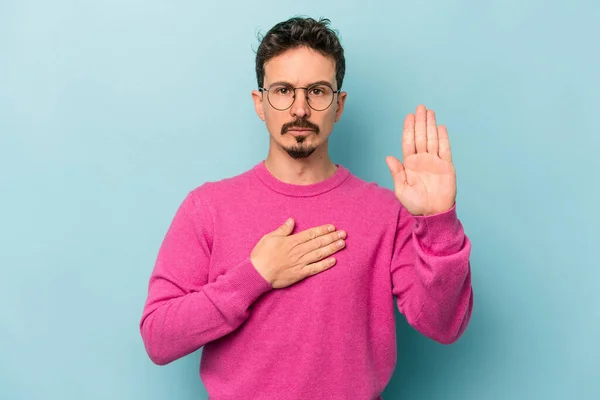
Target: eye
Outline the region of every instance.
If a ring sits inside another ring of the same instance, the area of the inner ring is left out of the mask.
[[[274,91],[276,93],[274,94],[283,95],[288,95],[290,92],[290,88],[283,86],[284,87],[279,86],[281,87],[276,87]]]
[[[331,94],[332,90],[329,86],[321,85],[317,85],[319,86],[314,86],[309,88],[308,93],[309,96],[314,97],[327,97]]]

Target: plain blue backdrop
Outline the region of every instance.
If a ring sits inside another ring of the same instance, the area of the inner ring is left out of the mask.
[[[269,136],[253,109],[250,93],[255,87],[254,58],[258,34],[294,15],[326,16],[339,31],[347,59],[347,108],[331,139],[331,156],[361,178],[392,188],[385,155],[401,156],[401,121],[421,103],[436,111],[438,122],[448,126],[458,177],[458,213],[473,243],[472,260],[475,306],[471,324],[462,338],[452,346],[439,345],[415,332],[398,313],[398,364],[383,399],[600,399],[599,175],[600,7],[598,1],[376,1],[369,4],[355,0],[289,2],[272,0],[256,2],[123,0],[87,1],[0,1],[0,399],[206,399],[198,374],[200,351],[164,367],[154,366],[145,353],[138,328],[149,277],[159,245],[176,209],[188,191],[204,182],[240,174],[266,156]]]

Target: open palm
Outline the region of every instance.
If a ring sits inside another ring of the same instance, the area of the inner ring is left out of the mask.
[[[446,129],[443,125],[437,126],[433,110],[426,110],[425,105],[418,105],[416,114],[408,114],[405,119],[402,140],[403,163],[393,156],[387,156],[386,161],[392,175],[396,197],[411,214],[421,216],[431,215],[444,212],[452,208],[456,198],[456,175],[452,160],[448,134]]]

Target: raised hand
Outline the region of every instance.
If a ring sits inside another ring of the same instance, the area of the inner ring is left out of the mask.
[[[402,140],[403,163],[393,156],[386,157],[386,162],[391,172],[394,183],[394,191],[397,198],[410,213],[416,216],[425,216],[445,212],[453,207],[456,197],[456,178],[455,169],[453,165],[447,128],[443,125],[437,126],[434,111],[426,109],[424,105],[419,105],[416,110],[416,114],[408,114],[405,119]]]
[[[337,231],[333,225],[325,225],[309,229],[290,236],[294,228],[294,220],[290,219],[276,230],[263,236],[251,252],[250,261],[260,274],[276,289],[287,287],[301,280],[333,267],[336,262],[335,258],[330,256],[345,247],[346,231]]]

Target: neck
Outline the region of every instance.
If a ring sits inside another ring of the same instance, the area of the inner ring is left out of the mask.
[[[270,149],[269,153],[265,161],[265,166],[272,175],[279,180],[285,183],[299,185],[309,185],[323,181],[331,177],[336,171],[338,167],[330,159],[325,145],[318,149],[309,157],[300,159],[295,159],[289,156],[285,150],[276,151],[272,145]]]

